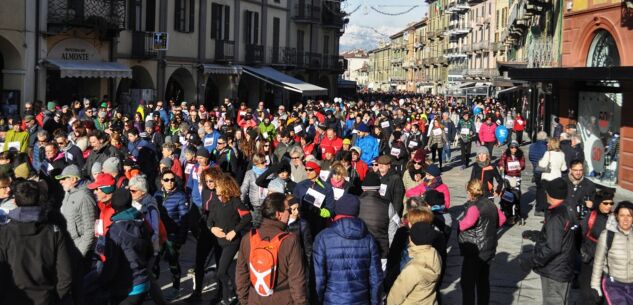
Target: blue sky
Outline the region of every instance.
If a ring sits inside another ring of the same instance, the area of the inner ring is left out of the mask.
[[[340,40],[340,50],[345,51],[357,48],[362,48],[366,50],[372,49],[376,47],[381,39],[388,39],[388,36],[404,28],[409,23],[421,20],[428,11],[428,4],[421,0],[344,0],[343,7],[348,13],[354,10],[360,6],[361,7],[348,17],[350,20],[343,35]],[[406,13],[405,12],[417,5],[417,7]],[[387,14],[399,14],[394,16]]]

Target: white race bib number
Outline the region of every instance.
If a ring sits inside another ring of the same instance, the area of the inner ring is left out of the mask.
[[[512,161],[507,163],[508,169],[509,171],[513,171],[520,170],[521,166],[519,161]]]
[[[306,194],[311,196],[314,198],[314,202],[313,205],[318,208],[322,208],[321,207],[325,199],[325,195],[311,188],[309,188]]]
[[[387,185],[385,184],[381,184],[379,189],[379,193],[381,196],[385,196],[386,194],[387,189]]]
[[[190,163],[186,165],[185,170],[185,174],[190,175],[192,172],[192,170],[194,166],[194,164]]]
[[[442,131],[440,128],[435,128],[437,129],[433,129],[433,131],[432,131],[434,136],[438,136],[441,135]]]
[[[13,142],[9,142],[8,145],[8,146],[9,151],[12,147],[13,148],[19,151],[20,149],[20,142],[14,141]]]
[[[344,193],[344,189],[338,188],[333,188],[334,199],[337,200],[341,198],[342,197]]]
[[[418,143],[415,141],[410,141],[408,147],[410,148],[414,148],[418,146]]]
[[[303,130],[301,125],[295,125],[294,127],[294,131],[295,133],[299,133]]]
[[[523,125],[524,121],[523,123],[523,120],[517,120],[517,122],[519,125]]]
[[[268,139],[269,135],[268,136],[268,132],[263,132],[262,135],[265,139]]]
[[[468,135],[470,133],[470,129],[468,128],[461,128],[460,133],[460,134],[464,135]]]
[[[101,219],[96,219],[95,222],[94,229],[94,233],[96,237],[104,236],[103,220]]]
[[[204,139],[204,143],[203,143],[205,147],[213,145],[214,141],[213,137],[209,138],[206,138]]]
[[[395,157],[399,157],[401,150],[397,148],[392,148],[390,154]]]
[[[321,180],[326,181],[328,178],[330,174],[330,171],[326,170],[322,170],[320,173],[319,178],[320,176]]]
[[[380,124],[382,128],[386,128],[390,127],[390,123],[387,121],[382,121],[384,122],[380,122],[382,123]]]

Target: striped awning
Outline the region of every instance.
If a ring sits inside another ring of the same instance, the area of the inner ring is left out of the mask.
[[[228,65],[212,64],[203,64],[202,67],[205,75],[206,74],[210,74],[233,75],[238,75],[242,73],[242,69],[241,66]]]
[[[60,76],[63,78],[132,78],[132,70],[125,65],[116,62],[94,61],[79,61],[56,59],[46,59],[47,67],[50,69],[55,69],[60,71]]]

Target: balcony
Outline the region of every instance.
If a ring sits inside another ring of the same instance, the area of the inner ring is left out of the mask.
[[[48,0],[48,17],[47,22],[51,28],[57,28],[60,32],[69,27],[85,27],[96,28],[102,30],[108,30],[119,31],[125,28],[126,6],[126,0],[77,0],[73,1],[65,0]],[[50,30],[54,32],[58,30]]]
[[[449,26],[448,30],[444,32],[445,36],[447,36],[450,38],[457,38],[465,35],[469,33],[471,29],[457,25],[453,25],[455,26]]]
[[[468,53],[472,53],[473,49],[473,45],[471,44],[465,43],[467,44],[463,44],[462,47],[463,52]]]
[[[483,79],[484,75],[484,69],[471,69],[467,70],[467,75],[469,78],[478,79]]]
[[[329,9],[323,11],[322,20],[322,26],[326,28],[331,28],[338,29],[343,28],[343,27],[345,23],[344,19],[345,13],[337,9],[336,10],[332,8],[334,12],[330,12]]]
[[[392,58],[390,61],[392,65],[397,65],[402,64],[403,60],[403,58]]]
[[[456,1],[454,2],[450,2],[448,5],[447,11],[451,13],[457,14],[461,14],[465,13],[469,11],[470,7],[466,1]]]
[[[492,50],[495,52],[501,52],[505,51],[505,44],[501,42],[496,42],[492,43]]]
[[[297,55],[295,48],[283,47],[269,47],[267,54],[267,62],[273,65],[281,65],[290,66],[298,64],[296,59]]]
[[[422,60],[422,64],[427,67],[430,67],[432,64],[432,59],[427,57],[428,58],[423,58]]]
[[[248,64],[259,64],[263,62],[264,56],[264,48],[262,45],[246,44],[245,47],[245,62]]]
[[[215,40],[215,61],[220,62],[229,62],[235,60],[235,42],[227,40]]]
[[[486,0],[468,0],[467,3],[471,6],[484,2]]]
[[[132,58],[139,59],[147,59],[156,58],[158,53],[153,46],[153,32],[147,32],[133,31],[132,34]]]
[[[488,50],[490,46],[489,41],[485,40],[483,41],[478,42],[474,44],[473,45],[473,51],[478,52],[484,52]]]
[[[305,52],[304,55],[305,58],[303,63],[306,67],[314,69],[320,69],[322,64],[322,57],[320,53],[309,52]]]
[[[460,48],[456,47],[452,48],[449,48],[444,50],[444,58],[451,60],[466,58],[467,56],[464,51]]]
[[[448,72],[449,75],[458,75],[462,76],[466,73],[467,69],[467,66],[454,66],[449,69]]]
[[[321,7],[309,4],[298,4],[295,5],[292,17],[293,20],[298,23],[317,23],[320,21],[321,13]]]
[[[513,6],[509,16],[508,29],[509,35],[515,38],[519,38],[523,36],[527,31],[530,16],[526,15],[526,12],[523,3],[519,3],[518,5]]]
[[[487,78],[488,79],[493,79],[499,76],[499,70],[496,68],[487,68],[489,69],[484,69],[483,74],[483,76]]]

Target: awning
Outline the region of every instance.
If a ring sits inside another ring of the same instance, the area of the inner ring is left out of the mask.
[[[497,95],[505,93],[509,93],[520,89],[521,88],[523,88],[520,86],[514,86],[512,87],[498,91],[497,90]]]
[[[292,91],[300,93],[305,96],[319,96],[328,94],[328,90],[324,88],[302,81],[272,68],[267,66],[258,67],[242,66],[243,72],[268,83]]]
[[[629,80],[633,80],[633,66],[618,66],[616,67],[589,67],[551,68],[517,68],[508,70],[508,77],[514,80],[537,81],[602,81],[613,80],[618,81]]]
[[[227,65],[211,64],[204,64],[200,66],[202,66],[205,75],[206,74],[231,75],[238,75],[242,73],[242,67],[240,66]]]
[[[475,83],[473,82],[467,82],[462,84],[458,87],[461,88],[466,88],[475,86]]]
[[[356,89],[357,83],[354,81],[342,79],[338,79],[337,82],[337,87],[340,88],[347,88]]]
[[[132,78],[132,70],[125,65],[115,62],[93,61],[76,61],[57,59],[46,59],[46,62],[50,68],[60,70],[60,76],[63,78]]]

